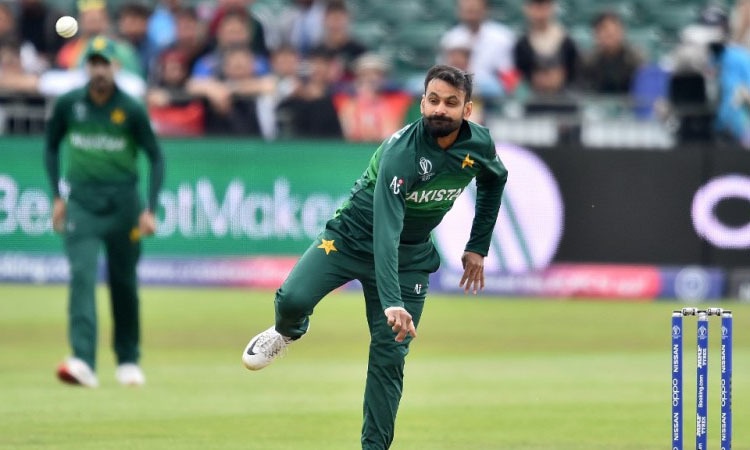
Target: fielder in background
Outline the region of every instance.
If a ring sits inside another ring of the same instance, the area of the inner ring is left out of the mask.
[[[306,251],[275,295],[276,324],[252,338],[245,348],[241,359],[248,369],[257,370],[267,366],[290,344],[307,333],[310,316],[318,302],[331,291],[351,280],[359,280],[362,284],[371,339],[365,394],[361,445],[364,450],[388,449],[392,443],[396,416],[402,393],[405,358],[419,322],[429,285],[429,274],[437,270],[441,260],[429,236],[473,178],[477,180],[475,216],[462,259],[464,270],[459,286],[475,294],[484,287],[484,265],[507,177],[507,171],[498,156],[488,130],[468,120],[472,111],[472,78],[462,70],[440,64],[430,69],[426,75],[421,103],[422,118],[395,133],[376,150],[363,174],[355,183],[349,198],[339,209],[316,241]]]
[[[142,104],[119,89],[114,80],[117,63],[112,40],[100,36],[91,40],[86,55],[86,66],[90,81],[82,88],[74,90],[58,98],[46,128],[45,164],[54,198],[52,222],[55,230],[63,235],[65,251],[70,265],[68,332],[72,355],[59,366],[57,376],[64,382],[90,387],[99,386],[95,371],[97,339],[97,323],[95,297],[98,255],[102,243],[106,249],[108,278],[114,326],[113,341],[117,362],[116,378],[123,385],[143,385],[146,379],[139,365],[140,351],[140,326],[136,268],[141,249],[141,238],[155,233],[154,207],[163,180],[164,168],[162,153]],[[147,204],[145,210],[139,195],[137,160],[139,147],[144,150],[150,162],[150,175]],[[71,188],[66,202],[60,195],[60,151],[66,154],[66,179]]]

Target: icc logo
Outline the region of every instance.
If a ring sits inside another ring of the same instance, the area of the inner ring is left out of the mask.
[[[698,338],[701,339],[706,339],[707,337],[707,331],[706,327],[702,326],[698,329]]]
[[[722,327],[721,332],[722,339],[724,339],[728,338],[729,332],[727,328],[728,327]]]
[[[423,157],[419,161],[419,173],[421,181],[427,181],[435,174],[431,171],[433,167],[431,161]]]
[[[681,335],[681,328],[678,326],[673,326],[672,329],[672,336],[675,337],[680,337]]]

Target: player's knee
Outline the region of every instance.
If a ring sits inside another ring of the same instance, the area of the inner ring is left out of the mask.
[[[372,343],[370,347],[370,360],[377,362],[378,365],[403,367],[405,359],[409,351],[408,345],[404,345],[403,343],[396,343],[394,339],[394,345],[389,343]]]
[[[70,265],[70,273],[71,279],[77,282],[81,283],[92,284],[96,282],[97,275],[96,270],[82,264],[74,264],[76,263]]]
[[[309,294],[305,295],[305,293],[298,289],[281,288],[276,292],[275,304],[277,313],[283,317],[295,317],[309,314],[310,306],[310,299]]]

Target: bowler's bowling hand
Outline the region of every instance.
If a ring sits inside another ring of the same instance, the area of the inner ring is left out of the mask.
[[[396,334],[395,340],[398,342],[403,342],[407,335],[411,335],[413,338],[417,338],[416,329],[411,316],[405,308],[401,307],[389,307],[384,310],[388,324]]]
[[[465,251],[461,259],[464,271],[458,287],[463,287],[466,294],[470,291],[476,294],[485,287],[484,274],[484,257],[477,253]]]

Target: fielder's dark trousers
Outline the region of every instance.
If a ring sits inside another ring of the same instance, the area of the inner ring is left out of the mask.
[[[70,266],[68,317],[68,336],[73,355],[85,361],[94,370],[96,366],[97,331],[97,317],[95,295],[99,251],[103,245],[106,253],[108,281],[113,321],[113,334],[112,341],[118,364],[130,362],[137,363],[140,356],[140,331],[136,268],[141,249],[140,238],[136,227],[140,208],[137,195],[126,192],[115,195],[108,199],[105,193],[100,194],[103,202],[88,204],[72,197],[67,205],[64,241],[66,253]]]
[[[306,251],[276,294],[276,330],[286,336],[296,338],[301,336],[308,330],[309,318],[318,302],[328,293],[351,280],[357,279],[362,283],[366,306],[366,314],[371,338],[366,385],[364,394],[363,423],[361,441],[363,450],[383,450],[389,448],[394,438],[394,426],[403,386],[404,362],[409,349],[410,337],[400,343],[395,341],[395,334],[387,324],[376,287],[372,255],[360,254],[350,251],[342,239],[327,230],[322,238],[333,241],[337,250],[326,253],[325,249],[317,247],[321,244],[320,238]],[[439,263],[439,257],[432,243],[427,242],[419,245],[401,245],[399,253],[399,276],[402,298],[417,327],[419,322],[428,288],[429,274],[437,270]]]

